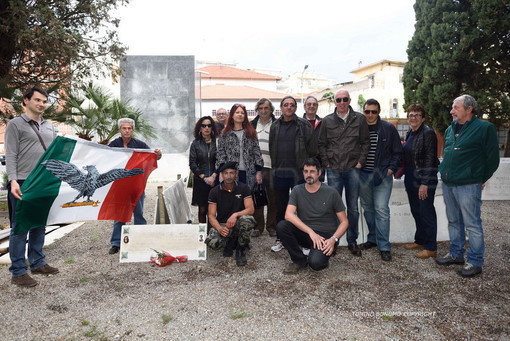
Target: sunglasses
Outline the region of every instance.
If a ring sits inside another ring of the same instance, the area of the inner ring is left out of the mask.
[[[337,98],[335,99],[336,103],[341,103],[342,101],[344,102],[348,102],[350,98],[348,97],[345,97],[341,98]]]
[[[204,128],[212,128],[212,124],[201,124],[201,127]]]
[[[378,114],[378,110],[364,110],[364,114],[368,115],[369,114],[374,114],[374,115]]]
[[[285,103],[284,102],[283,107],[296,107],[296,104],[292,103]]]

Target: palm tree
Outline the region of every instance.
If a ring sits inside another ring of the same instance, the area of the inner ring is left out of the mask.
[[[137,131],[146,137],[155,137],[154,130],[150,124],[142,118],[143,113],[138,109],[129,105],[129,101],[124,101],[117,99],[113,99],[110,93],[100,87],[89,84],[81,89],[83,94],[73,94],[63,98],[66,104],[63,110],[58,112],[50,118],[56,121],[65,123],[75,128],[79,137],[91,141],[95,134],[100,144],[108,144],[111,139],[118,132],[117,119],[125,117],[132,118],[135,122]]]

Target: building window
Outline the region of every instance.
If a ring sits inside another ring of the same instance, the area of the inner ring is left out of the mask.
[[[395,118],[393,117],[398,117],[398,99],[395,98],[392,100],[390,112],[390,117]]]

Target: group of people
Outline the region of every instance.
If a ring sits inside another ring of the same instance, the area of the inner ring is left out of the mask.
[[[477,118],[477,101],[471,95],[462,95],[453,101],[451,112],[454,121],[445,132],[443,161],[439,164],[436,133],[425,125],[426,113],[422,104],[411,104],[407,111],[410,129],[402,145],[396,127],[380,118],[380,103],[373,99],[366,100],[362,114],[353,110],[349,91],[339,90],[334,95],[335,111],[322,119],[317,114],[318,100],[310,95],[304,100],[304,117],[296,116],[297,100],[291,96],[284,97],[280,104],[281,116],[276,119],[272,102],[265,98],[258,101],[255,108],[258,115],[250,123],[245,105],[234,104],[229,113],[224,108],[217,111],[218,123],[210,116],[199,118],[194,130],[194,139],[190,148],[189,166],[193,174],[193,193],[192,204],[198,206],[199,222],[209,224],[209,232],[206,242],[210,248],[222,249],[225,257],[235,256],[237,266],[247,265],[246,251],[252,238],[260,237],[264,230],[277,241],[271,250],[276,252],[287,249],[292,262],[284,269],[285,273],[295,273],[308,266],[315,270],[327,268],[330,257],[335,254],[339,239],[347,232],[348,250],[355,256],[362,256],[362,251],[377,247],[382,260],[391,261],[389,198],[392,190],[393,178],[403,168],[405,186],[416,225],[415,242],[404,246],[411,250],[421,250],[415,255],[419,258],[435,257],[438,265],[463,264],[459,274],[468,277],[481,273],[484,260],[484,243],[481,216],[481,192],[485,183],[499,167],[499,151],[496,130],[493,124]],[[34,87],[24,93],[23,101],[24,113],[8,122],[5,135],[6,165],[8,177],[8,202],[11,231],[9,242],[12,283],[22,287],[36,286],[38,282],[28,274],[25,253],[28,238],[28,261],[32,275],[50,275],[58,273],[58,269],[47,264],[43,250],[45,226],[15,234],[15,203],[22,198],[21,186],[55,136],[53,125],[42,117],[47,105],[48,95],[42,88]],[[434,205],[438,168],[441,175],[450,239],[450,250],[444,257],[437,258],[437,220]],[[111,142],[110,147],[150,149],[147,144],[132,137],[136,123],[127,117],[118,121],[120,137]],[[264,207],[255,207],[252,197],[253,186],[262,184],[266,187],[268,199],[267,213],[264,219]],[[359,198],[368,228],[367,241],[358,245]],[[121,222],[114,222],[109,254],[119,252]],[[142,195],[134,210],[135,224],[145,224]],[[466,257],[466,231],[469,236],[469,249]],[[162,152],[157,149],[153,151],[160,160]],[[341,200],[345,188],[346,206]]]
[[[352,109],[349,91],[341,89],[334,94],[335,111],[322,119],[317,114],[318,100],[310,95],[304,100],[304,117],[296,116],[297,100],[291,96],[284,97],[280,104],[281,116],[276,119],[272,102],[266,98],[259,99],[255,107],[257,115],[250,123],[246,107],[240,104],[233,105],[229,113],[223,107],[217,110],[217,123],[210,115],[200,118],[195,127],[195,138],[190,149],[190,168],[194,175],[193,204],[199,206],[199,222],[209,224],[208,247],[222,249],[225,257],[235,256],[238,266],[247,264],[246,254],[251,238],[257,238],[265,231],[277,240],[271,250],[276,252],[286,249],[292,261],[285,269],[284,273],[295,273],[308,266],[315,270],[327,268],[330,257],[335,254],[339,239],[346,233],[348,249],[353,256],[361,257],[363,251],[377,248],[383,261],[392,261],[389,201],[393,186],[393,178],[403,177],[412,215],[416,225],[415,242],[405,245],[405,249],[418,251],[415,256],[422,259],[434,258],[439,265],[463,264],[458,273],[466,278],[482,273],[484,246],[481,218],[481,189],[499,166],[499,150],[495,126],[477,118],[477,103],[471,95],[462,95],[453,101],[451,113],[454,122],[445,132],[444,159],[440,164],[438,157],[438,141],[435,131],[425,124],[427,117],[423,104],[412,104],[406,109],[410,128],[403,143],[394,125],[380,118],[381,106],[376,99],[366,100],[362,114]],[[451,243],[449,253],[437,259],[437,219],[434,200],[440,171]],[[254,185],[264,184],[268,198],[267,213],[264,219],[264,207],[255,207],[252,198]],[[358,245],[359,229],[359,199],[368,230],[365,242]],[[464,258],[466,230],[469,236],[469,250]],[[345,189],[345,205],[341,199]]]

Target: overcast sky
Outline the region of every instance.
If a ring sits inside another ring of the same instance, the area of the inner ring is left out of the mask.
[[[265,68],[284,71],[284,75],[303,70],[304,65],[309,65],[308,71],[320,72],[336,82],[353,80],[350,72],[358,67],[359,60],[365,65],[384,59],[407,61],[406,49],[414,31],[415,18],[412,0],[356,0],[350,1],[338,0],[310,1],[304,6],[301,1],[273,0],[262,0],[250,2],[229,0],[202,1],[140,0],[131,0],[130,4],[119,11],[121,19],[120,32],[121,41],[129,46],[128,55],[195,55],[195,60],[211,60],[225,63],[236,62],[240,68]]]

